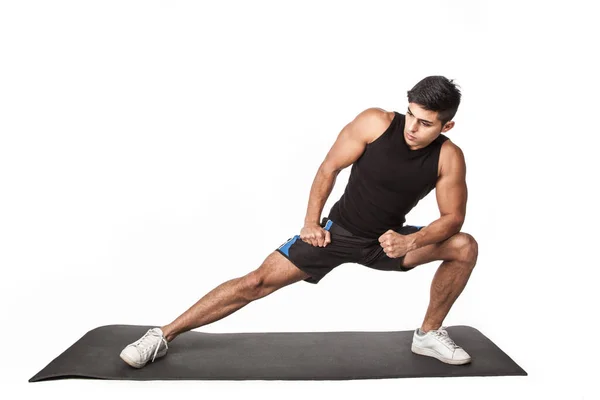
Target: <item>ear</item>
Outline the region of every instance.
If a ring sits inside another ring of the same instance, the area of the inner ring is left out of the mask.
[[[448,121],[444,127],[441,132],[446,132],[450,130],[454,125],[455,124],[454,121]]]

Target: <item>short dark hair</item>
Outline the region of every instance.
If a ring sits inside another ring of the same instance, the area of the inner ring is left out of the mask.
[[[450,80],[443,76],[428,76],[420,81],[410,90],[407,93],[409,103],[415,103],[427,110],[438,112],[438,120],[442,122],[442,127],[455,116],[461,99],[461,93],[457,85]]]

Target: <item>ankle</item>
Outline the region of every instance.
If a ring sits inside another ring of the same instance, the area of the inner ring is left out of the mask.
[[[163,333],[164,338],[168,341],[166,342],[170,342],[177,336],[175,332],[173,332],[171,328],[167,325],[160,328]]]
[[[426,333],[432,330],[436,330],[440,328],[441,325],[422,325],[420,329],[422,331],[420,332]]]

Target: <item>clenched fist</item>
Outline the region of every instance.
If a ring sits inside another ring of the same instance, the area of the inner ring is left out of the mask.
[[[300,236],[301,240],[311,245],[320,247],[324,247],[331,242],[330,231],[323,229],[320,225],[315,223],[316,224],[307,224],[301,229]]]
[[[379,237],[379,243],[383,248],[388,257],[393,258],[398,258],[404,256],[408,252],[409,242],[408,238],[404,235],[398,233],[392,230],[389,230]]]

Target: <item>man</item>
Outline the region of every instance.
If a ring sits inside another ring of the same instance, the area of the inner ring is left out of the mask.
[[[283,287],[301,280],[316,284],[334,268],[344,263],[356,263],[379,270],[407,271],[419,265],[438,260],[443,261],[435,274],[431,285],[429,306],[421,327],[415,330],[411,350],[415,353],[436,358],[448,364],[464,364],[471,361],[470,356],[450,338],[442,323],[454,302],[465,286],[477,259],[478,247],[474,237],[460,231],[465,218],[467,197],[465,160],[462,151],[443,134],[454,126],[453,118],[459,106],[461,93],[453,82],[442,76],[431,76],[422,80],[407,93],[409,105],[405,115],[376,108],[366,109],[343,128],[319,169],[312,185],[304,226],[300,232],[267,256],[260,267],[244,276],[230,280],[216,287],[170,324],[149,330],[143,337],[126,347],[120,357],[131,366],[139,368],[167,353],[169,342],[182,333],[222,319],[253,301],[266,296]],[[427,226],[404,225],[406,214],[435,187],[441,217]],[[319,225],[319,218],[339,172],[352,164],[351,174],[344,193]]]

